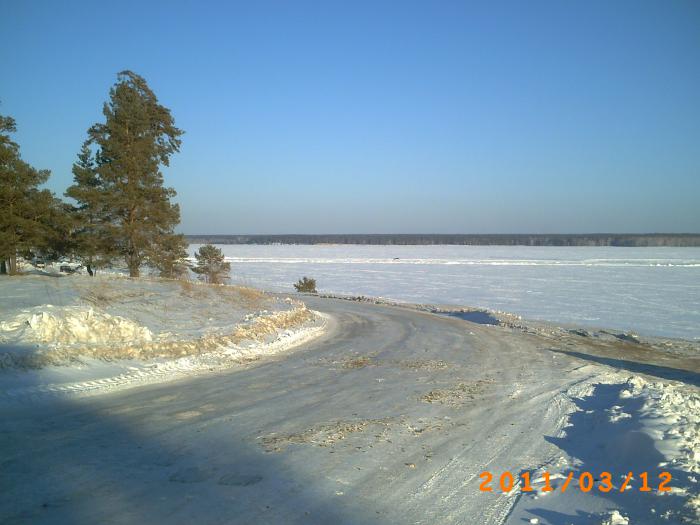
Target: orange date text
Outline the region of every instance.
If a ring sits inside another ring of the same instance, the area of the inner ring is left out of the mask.
[[[598,473],[594,473],[586,471],[578,473],[570,472],[566,476],[562,474],[552,475],[547,470],[535,477],[531,472],[526,471],[515,475],[508,471],[496,476],[487,470],[480,474],[481,482],[478,489],[483,492],[491,492],[498,491],[506,493],[518,488],[522,492],[549,492],[557,490],[563,493],[572,488],[585,492],[597,491],[605,493],[615,491],[623,493],[629,490],[636,490],[640,492],[667,492],[671,490],[670,483],[672,478],[669,472],[661,472],[656,476],[650,476],[648,472],[635,473],[631,472],[614,477],[612,473],[605,471]]]

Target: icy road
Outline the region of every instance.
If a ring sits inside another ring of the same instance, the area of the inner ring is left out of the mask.
[[[226,371],[89,397],[28,399],[3,403],[0,425],[0,522],[70,524],[119,523],[333,523],[522,523],[536,517],[540,523],[601,523],[593,519],[617,508],[634,523],[652,523],[664,511],[679,511],[688,496],[648,494],[580,494],[565,501],[556,496],[521,496],[519,490],[480,492],[481,471],[520,473],[525,470],[583,470],[601,466],[579,456],[586,449],[563,437],[563,428],[575,406],[573,399],[590,397],[593,387],[614,372],[602,357],[570,356],[540,336],[407,309],[337,300],[308,298],[309,307],[332,316],[327,334],[286,354]],[[602,438],[589,420],[584,428],[568,427],[568,435],[587,442]],[[646,368],[666,381],[675,370],[670,356],[664,365]],[[645,451],[639,449],[642,463],[609,466],[631,470],[644,466]],[[640,421],[631,405],[622,424]],[[682,363],[692,383],[697,374]],[[627,361],[614,361],[623,373]],[[605,398],[594,409],[605,412]],[[651,504],[659,511],[650,515]]]

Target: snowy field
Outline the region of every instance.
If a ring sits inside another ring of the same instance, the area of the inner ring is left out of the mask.
[[[316,279],[319,292],[355,295],[377,296],[400,301],[473,306],[515,313],[526,318],[631,331],[646,335],[700,340],[700,248],[521,247],[483,246],[239,245],[219,245],[232,265],[232,282],[275,291],[291,291],[293,282],[305,275]],[[190,252],[194,253],[200,245],[190,245]]]

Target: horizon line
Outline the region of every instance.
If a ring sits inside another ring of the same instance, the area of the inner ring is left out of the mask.
[[[564,236],[602,236],[609,235],[642,236],[700,236],[700,232],[650,232],[640,233],[618,232],[589,232],[587,233],[210,233],[182,234],[188,237],[221,236],[239,236],[243,237],[264,236],[549,236],[553,235]]]

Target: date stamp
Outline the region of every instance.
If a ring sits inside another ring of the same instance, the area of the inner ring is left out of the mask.
[[[501,474],[496,482],[492,473],[484,470],[480,475],[481,482],[479,488],[483,492],[499,491],[506,493],[517,487],[523,492],[551,492],[557,490],[564,493],[570,488],[578,489],[583,492],[598,491],[605,493],[613,491],[625,492],[636,488],[639,492],[667,492],[671,491],[670,483],[673,478],[669,472],[660,472],[656,478],[650,477],[648,472],[635,473],[631,472],[619,476],[621,483],[614,483],[612,473],[605,471],[596,474],[586,471],[575,474],[572,470],[567,476],[559,475],[553,476],[547,471],[543,472],[541,476],[536,479],[532,479],[532,473],[525,471],[516,477],[510,472],[506,471]],[[533,487],[533,483],[542,484],[542,487],[538,489]]]

